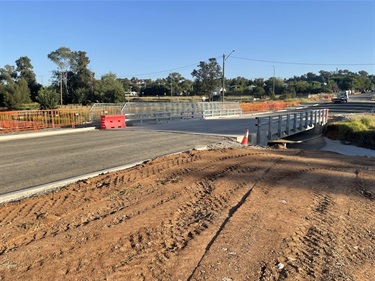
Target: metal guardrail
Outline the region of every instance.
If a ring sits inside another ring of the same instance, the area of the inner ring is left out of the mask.
[[[260,117],[256,117],[257,121],[257,133],[256,140],[257,144],[262,146],[266,146],[268,142],[295,134],[312,129],[313,128],[318,125],[325,125],[328,120],[328,109],[321,109],[319,110],[311,110],[299,112],[274,115],[270,116]]]
[[[122,108],[124,107],[125,103],[96,103],[91,106],[89,113],[90,122],[95,123],[100,122],[102,114],[103,115],[118,115],[122,114]]]
[[[136,113],[132,113],[126,114],[126,121],[127,123],[138,122],[142,123],[145,122],[154,121],[156,122],[168,120],[176,120],[197,119],[202,119],[203,115],[201,111],[193,111],[191,112],[182,112],[178,113],[168,112],[156,112]]]
[[[216,117],[231,116],[235,116],[242,115],[242,110],[241,108],[239,109],[220,109],[204,110],[203,114],[203,118]]]
[[[180,103],[162,102],[130,102],[124,104],[120,112],[126,116],[126,122],[142,122],[167,120],[190,119],[199,119],[211,117],[238,115],[242,114],[242,110],[238,102],[184,102]]]

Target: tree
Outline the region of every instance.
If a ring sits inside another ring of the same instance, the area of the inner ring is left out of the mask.
[[[170,74],[169,75],[166,79],[167,85],[169,86],[169,90],[170,96],[178,94],[182,91],[181,88],[181,83],[184,79],[181,74],[177,73],[178,72],[174,72]]]
[[[125,91],[123,87],[123,85],[120,80],[117,80],[116,74],[114,74],[110,72],[110,73],[106,74],[102,76],[100,81],[95,84],[95,93],[94,91],[95,98],[98,102],[111,103],[124,102],[125,100]]]
[[[59,96],[55,89],[54,89],[51,87],[48,88],[40,89],[36,98],[36,99],[40,105],[40,109],[54,109],[58,107]]]
[[[220,80],[222,76],[221,72],[221,68],[217,62],[216,58],[210,58],[208,63],[201,61],[199,65],[198,64],[199,69],[194,71],[190,74],[195,77],[194,86],[194,91],[198,94],[202,94],[207,96],[211,96],[214,91],[220,87]]]
[[[328,82],[330,79],[332,75],[332,73],[327,71],[320,70],[319,72],[321,81],[323,83],[328,83]]]
[[[8,84],[13,81],[16,81],[17,77],[17,73],[14,66],[7,65],[6,64],[4,68],[0,68],[0,83],[3,84]]]
[[[276,94],[278,94],[279,95],[284,93],[285,85],[285,84],[284,80],[277,78],[272,77],[265,81],[266,91],[271,99],[274,99]],[[273,92],[273,88],[275,85],[275,93]]]
[[[168,90],[170,95],[188,95],[192,89],[192,85],[191,81],[188,80],[183,77],[180,73],[174,72],[167,77],[165,82],[166,82]]]
[[[312,81],[310,84],[310,93],[315,94],[317,94],[321,92],[322,90],[321,83],[317,81]]]
[[[310,86],[308,82],[304,81],[297,81],[295,85],[296,89],[296,93],[298,94],[299,93],[309,93]]]
[[[253,89],[253,94],[255,98],[263,98],[261,97],[265,95],[265,91],[263,87],[257,86]]]
[[[31,61],[27,56],[23,56],[16,60],[16,70],[18,73],[18,79],[23,78],[27,81],[28,86],[30,90],[30,95],[32,100],[35,101],[37,96],[38,92],[42,86],[41,85],[37,83],[35,75]]]
[[[349,90],[358,88],[358,84],[356,79],[353,77],[344,77],[344,78],[340,80],[339,85],[340,89],[345,90]]]
[[[191,94],[193,88],[192,85],[193,85],[192,81],[188,79],[184,79],[180,84],[181,92],[182,94],[187,96]]]
[[[27,81],[23,78],[22,78],[17,82],[11,81],[6,85],[5,85],[3,89],[4,93],[3,92],[4,105],[9,109],[21,109],[22,104],[26,104],[31,102],[30,95],[30,90],[27,84]]]
[[[254,85],[260,87],[264,87],[265,85],[264,79],[262,78],[256,78],[258,79],[254,79]]]
[[[77,51],[79,52],[74,52],[75,60],[75,66],[72,67],[72,70],[74,70],[77,72],[72,71],[71,86],[73,94],[73,102],[81,101],[78,103],[87,103],[88,99],[92,99],[93,88],[94,78],[94,73],[88,69],[88,65],[90,61],[85,52],[81,51]]]
[[[73,52],[68,48],[64,47],[60,47],[60,48],[48,54],[48,58],[54,63],[58,66],[58,71],[60,78],[60,102],[62,105],[63,101],[63,89],[62,84],[64,80],[66,91],[67,93],[68,91],[68,87],[67,83],[68,79],[68,70],[72,69],[76,69],[77,65],[76,60],[76,54]]]
[[[245,93],[249,92],[248,87],[249,86],[251,85],[251,81],[243,77],[236,77],[238,78],[231,79],[224,84],[228,85],[229,91],[225,94],[236,94],[234,95],[242,94],[247,94]]]
[[[166,84],[167,84],[165,79],[158,79],[158,80],[151,82],[148,83],[142,91],[144,96],[162,96],[166,95],[169,90],[170,92],[170,87],[167,87]]]

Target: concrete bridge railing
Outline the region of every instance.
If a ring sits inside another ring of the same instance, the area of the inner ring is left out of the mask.
[[[288,113],[268,116],[260,117],[256,117],[257,121],[257,125],[256,144],[262,146],[267,146],[267,143],[279,139],[299,133],[305,131],[309,130],[319,125],[325,125],[328,120],[328,109],[320,109],[318,110],[310,110],[292,113]]]

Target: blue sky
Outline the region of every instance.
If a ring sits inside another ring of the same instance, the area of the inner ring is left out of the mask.
[[[361,1],[183,1],[127,1],[123,0],[111,1],[34,1],[0,0],[0,67],[7,65],[15,65],[15,61],[23,55],[30,58],[39,83],[50,84],[51,72],[58,68],[48,59],[47,55],[60,47],[67,47],[74,51],[85,51],[90,60],[89,68],[96,73],[96,79],[111,71],[119,77],[129,78],[133,77],[154,79],[167,77],[171,72],[178,72],[188,79],[192,79],[191,73],[199,63],[215,56],[222,66],[222,55],[235,50],[227,59],[225,65],[225,76],[230,79],[240,76],[250,79],[263,77],[267,79],[273,75],[274,69],[276,77],[287,78],[313,72],[318,74],[319,70],[333,71],[337,69],[348,69],[355,72],[365,70],[371,74],[375,74],[375,0]]]

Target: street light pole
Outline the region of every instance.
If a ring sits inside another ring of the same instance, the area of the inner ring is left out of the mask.
[[[229,57],[235,50],[231,50],[233,51],[227,56],[226,57],[224,53],[223,56],[223,65],[222,80],[222,102],[224,102],[224,98],[225,84],[225,62]]]

